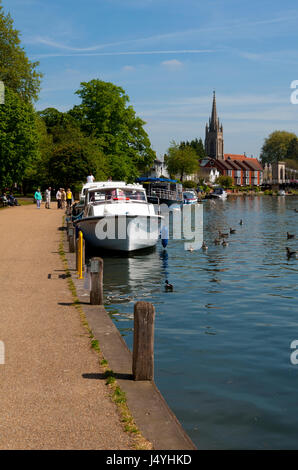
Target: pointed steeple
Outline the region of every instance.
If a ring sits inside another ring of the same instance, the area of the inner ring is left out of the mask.
[[[216,99],[215,90],[213,93],[213,100],[211,117],[209,119],[209,124],[206,125],[205,136],[205,150],[207,155],[212,158],[223,160],[224,158],[224,148],[223,131],[223,127],[219,120],[217,114]]]
[[[218,126],[218,122],[216,104],[216,98],[215,91],[213,91],[213,101],[211,118],[210,123],[210,130],[215,131],[217,130]]]

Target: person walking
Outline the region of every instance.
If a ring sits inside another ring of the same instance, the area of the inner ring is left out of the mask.
[[[61,188],[57,191],[56,195],[57,205],[57,209],[61,209]]]
[[[66,193],[64,189],[65,188],[62,188],[61,193],[61,208],[64,209],[65,209],[66,199]]]
[[[50,209],[51,195],[51,187],[50,187],[45,190],[45,207],[46,209]]]
[[[72,193],[70,189],[71,188],[68,188],[66,194],[67,208],[70,208],[72,204],[72,200],[73,198]]]
[[[37,209],[40,209],[40,207],[42,199],[42,195],[40,191],[40,188],[38,188],[34,195],[34,199],[35,199],[37,205]]]

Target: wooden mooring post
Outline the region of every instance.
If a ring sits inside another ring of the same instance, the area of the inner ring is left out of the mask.
[[[75,228],[73,225],[68,228],[68,232],[69,248],[69,252],[73,253],[75,252],[76,244]]]
[[[90,305],[103,305],[103,259],[98,257],[92,257],[90,263],[91,288],[90,295]]]
[[[155,309],[151,303],[142,301],[138,301],[134,307],[134,330],[133,353],[133,358],[132,371],[134,380],[139,381],[143,380],[148,381],[153,380],[154,374],[154,331]]]

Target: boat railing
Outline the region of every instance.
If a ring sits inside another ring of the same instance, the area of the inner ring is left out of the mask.
[[[161,189],[159,188],[152,188],[148,190],[147,196],[154,196],[159,198],[160,199],[176,200],[176,199],[180,197],[182,200],[182,195],[175,191]]]

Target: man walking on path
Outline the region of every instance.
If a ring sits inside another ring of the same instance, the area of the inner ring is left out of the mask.
[[[45,208],[50,209],[51,195],[51,188],[50,186],[47,190],[46,188],[45,195]]]
[[[64,269],[58,250],[62,232],[56,229],[62,225],[62,215],[60,211],[51,211],[47,217],[40,217],[33,205],[19,207],[17,218],[14,210],[1,211],[0,224],[1,235],[0,254],[1,301],[0,306],[0,339],[5,348],[4,364],[0,364],[1,397],[0,404],[1,427],[0,440],[0,449],[22,449],[27,450],[62,449],[133,450],[133,440],[124,430],[115,405],[111,400],[103,375],[98,356],[90,346],[89,334],[82,324],[78,310],[73,305],[73,299],[66,280],[58,276]],[[20,226],[23,231],[20,238]]]
[[[62,208],[61,201],[61,196],[62,196],[61,192],[61,188],[57,191],[56,195],[57,205],[57,209],[61,209]]]

